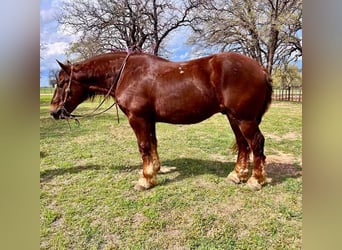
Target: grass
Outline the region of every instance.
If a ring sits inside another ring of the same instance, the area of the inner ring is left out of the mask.
[[[54,92],[54,88],[50,87],[41,87],[40,90],[40,94],[43,95],[52,95]]]
[[[51,96],[45,94],[40,96],[40,128],[41,190],[40,199],[41,203],[40,220],[41,249],[301,249],[302,237],[302,218],[301,133],[302,121],[301,114],[302,104],[294,103],[274,102],[263,120],[261,127],[266,139],[265,150],[268,162],[267,172],[274,182],[257,192],[252,192],[243,185],[229,185],[226,181],[226,177],[233,168],[236,156],[229,149],[235,140],[226,118],[221,115],[216,115],[201,123],[194,125],[179,125],[157,124],[157,133],[159,145],[159,153],[162,165],[174,169],[168,173],[158,175],[159,185],[145,192],[139,192],[132,189],[139,176],[141,161],[134,134],[123,114],[119,112],[120,124],[116,120],[115,109],[98,117],[80,120],[81,126],[71,123],[71,130],[66,122],[56,121],[49,117],[48,108]],[[78,108],[78,112],[89,112],[97,105],[98,101],[92,103],[84,103]]]

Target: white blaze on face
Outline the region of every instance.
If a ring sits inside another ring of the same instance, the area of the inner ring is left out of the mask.
[[[181,66],[177,69],[179,69],[179,73],[182,74],[184,73],[183,68]]]

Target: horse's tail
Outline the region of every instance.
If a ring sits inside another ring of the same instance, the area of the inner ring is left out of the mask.
[[[257,117],[257,121],[259,125],[261,121],[263,116],[268,109],[271,103],[272,99],[273,88],[272,85],[272,79],[270,75],[266,70],[265,67],[263,70],[265,74],[265,75],[266,93],[263,105],[261,110],[258,116]]]

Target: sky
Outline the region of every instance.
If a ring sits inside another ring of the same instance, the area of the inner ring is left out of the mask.
[[[62,29],[57,22],[55,18],[57,8],[60,4],[61,0],[40,0],[40,42],[45,48],[41,50],[40,59],[40,86],[49,86],[48,76],[51,69],[58,69],[58,64],[56,63],[56,59],[62,62],[67,60],[65,53],[69,44],[76,39],[75,35],[69,34]],[[167,45],[168,50],[170,53],[169,59],[173,61],[184,61],[190,59],[191,53],[191,47],[185,44],[187,38],[184,34],[189,33],[181,29],[172,34]]]
[[[41,49],[40,60],[40,86],[49,86],[49,82],[48,77],[50,69],[51,70],[59,69],[56,59],[62,62],[66,60],[65,52],[71,42],[76,41],[76,35],[68,33],[58,24],[55,17],[62,0],[40,0],[40,42],[45,48]],[[169,55],[168,59],[172,61],[185,61],[197,57],[197,55],[192,49],[192,47],[186,44],[187,36],[190,33],[185,26],[170,34],[170,36],[166,45]],[[300,59],[297,64],[302,69],[302,62]]]
[[[72,41],[72,36],[65,34],[60,28],[55,18],[55,10],[59,3],[59,0],[40,0],[40,44],[44,46],[44,49],[41,49],[40,58],[40,86],[48,86],[48,75],[50,69],[58,69],[56,59],[63,61],[66,59],[65,54],[65,50],[70,42]]]

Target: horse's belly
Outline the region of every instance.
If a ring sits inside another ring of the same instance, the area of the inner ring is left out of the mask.
[[[177,124],[191,124],[200,122],[210,117],[219,111],[217,103],[212,101],[199,101],[194,99],[190,100],[185,99],[178,99],[174,99],[160,105],[156,105],[156,120],[159,122],[163,122]]]

